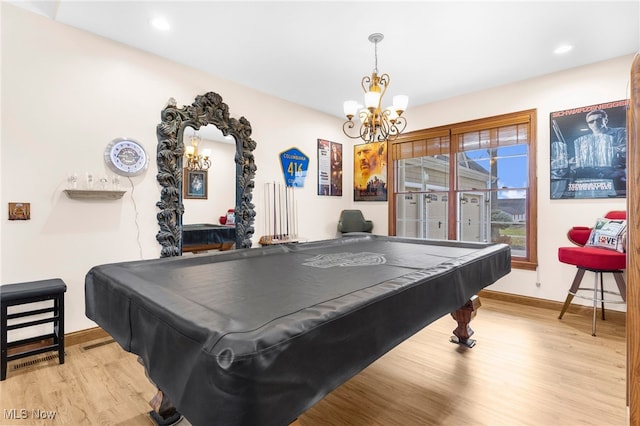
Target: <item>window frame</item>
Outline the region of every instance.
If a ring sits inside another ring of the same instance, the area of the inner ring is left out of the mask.
[[[458,210],[455,194],[459,191],[456,173],[458,148],[457,136],[469,132],[490,130],[501,127],[516,125],[528,125],[528,131],[528,194],[526,202],[526,211],[527,257],[512,257],[512,268],[530,270],[534,270],[538,267],[537,248],[537,177],[536,173],[537,109],[531,109],[511,113],[414,131],[401,134],[395,141],[389,141],[388,157],[387,162],[390,166],[390,171],[388,176],[389,200],[388,206],[389,212],[389,235],[396,235],[396,203],[397,195],[395,182],[396,170],[396,160],[441,154],[449,154],[449,179],[448,232],[449,240],[457,239]],[[448,138],[448,144],[441,144],[441,138]]]

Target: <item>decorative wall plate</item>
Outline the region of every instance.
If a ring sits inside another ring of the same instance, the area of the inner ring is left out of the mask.
[[[130,138],[123,137],[114,139],[106,148],[104,155],[105,161],[111,170],[119,175],[128,176],[136,176],[141,174],[148,168],[149,158],[143,146],[135,140]]]

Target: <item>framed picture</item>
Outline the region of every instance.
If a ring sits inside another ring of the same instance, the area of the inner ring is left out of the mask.
[[[387,201],[387,142],[373,142],[354,146],[354,201]]]
[[[23,202],[11,202],[8,204],[9,208],[9,220],[30,220],[30,203],[26,202],[22,203]]]
[[[207,199],[208,185],[208,171],[196,171],[184,169],[183,179],[184,191],[184,199]]]
[[[322,139],[318,139],[318,195],[331,196],[342,196],[342,176],[343,172],[342,153],[342,144],[328,141]]]
[[[550,116],[550,199],[626,198],[626,153],[627,149],[626,112],[630,100],[615,101],[552,112]]]

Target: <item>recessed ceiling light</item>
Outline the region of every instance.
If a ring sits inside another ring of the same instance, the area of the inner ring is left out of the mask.
[[[559,46],[554,50],[554,53],[560,55],[560,54],[564,54],[572,50],[573,48],[573,46],[568,44],[564,44]]]
[[[156,17],[156,18],[151,19],[150,24],[155,28],[161,31],[167,31],[171,29],[171,27],[168,21],[164,18],[160,17]]]

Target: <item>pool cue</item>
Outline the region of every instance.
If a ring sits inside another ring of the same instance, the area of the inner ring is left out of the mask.
[[[283,224],[282,215],[283,209],[282,204],[282,184],[278,183],[278,204],[279,226],[279,239],[282,240],[283,236]]]
[[[270,225],[271,214],[269,206],[270,192],[269,182],[265,182],[265,189],[266,187],[265,195],[265,222],[266,234],[267,238],[270,235],[271,231],[271,223]]]
[[[296,217],[297,213],[296,214],[295,197],[295,188],[292,188],[291,193],[291,214],[292,228],[293,228],[292,232],[295,238],[297,239],[296,221]]]
[[[294,209],[293,200],[294,192],[295,188],[293,186],[290,191],[290,199],[291,197],[290,206],[290,214],[291,220],[292,234],[295,239],[294,215]]]
[[[286,220],[285,218],[286,234],[287,238],[291,237],[290,236],[289,229],[289,214],[290,216],[289,209],[289,187],[285,187],[285,208]]]
[[[292,227],[293,231],[292,231],[294,239],[297,239],[297,233],[295,220],[296,216],[295,203],[295,188],[291,188],[291,217]]]
[[[275,238],[277,230],[276,217],[276,190],[275,192],[276,187],[276,183],[274,181],[273,186],[274,184],[273,206],[273,215],[274,213],[273,220],[274,227],[273,232],[272,239]]]
[[[297,239],[298,237],[298,208],[297,201],[295,201],[295,233]]]

